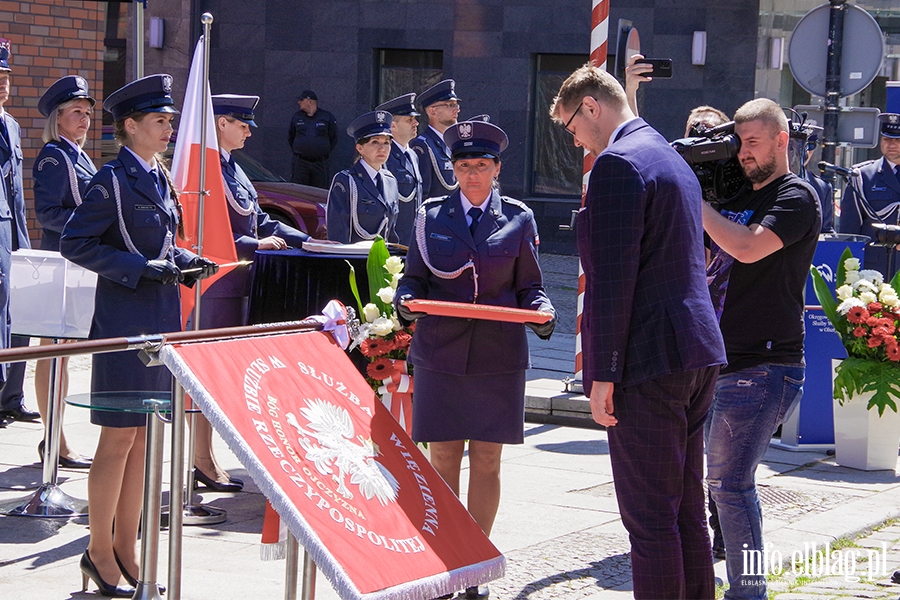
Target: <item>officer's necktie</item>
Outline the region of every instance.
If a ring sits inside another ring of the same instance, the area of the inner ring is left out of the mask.
[[[468,210],[467,215],[471,218],[471,222],[469,226],[470,232],[474,239],[474,234],[479,221],[482,214],[483,214],[483,210],[477,207],[473,207]]]
[[[374,180],[379,193],[382,198],[384,198],[384,192],[382,178],[380,174],[381,173],[377,173]]]
[[[232,170],[235,172],[237,171],[235,161],[232,154],[230,157],[229,155],[228,161],[227,161]]]
[[[894,167],[894,172],[896,177],[900,180],[900,164],[899,164]]]
[[[151,169],[150,173],[156,185],[159,194],[161,199],[165,201],[166,190],[161,177],[156,169]]]

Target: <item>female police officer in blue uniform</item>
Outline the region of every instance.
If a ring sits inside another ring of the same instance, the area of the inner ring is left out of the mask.
[[[378,110],[361,115],[348,126],[347,133],[356,140],[356,150],[359,157],[354,166],[335,175],[329,193],[326,214],[328,239],[344,243],[352,243],[374,239],[379,234],[388,242],[400,242],[395,230],[398,213],[398,191],[396,179],[384,166],[390,153],[392,136],[391,130],[392,116],[388,111]]]
[[[217,271],[216,264],[174,245],[180,227],[180,203],[157,156],[166,150],[176,109],[170,95],[172,80],[170,75],[153,75],[134,81],[110,95],[103,104],[115,119],[115,136],[122,146],[116,159],[104,165],[90,183],[82,203],[74,211],[63,231],[60,247],[63,256],[99,275],[90,338],[103,338],[176,331],[181,329],[179,280],[190,284]],[[104,596],[131,597],[139,569],[135,549],[142,501],[145,416],[127,413],[92,411],[91,422],[103,426],[88,481],[90,543],[80,562],[85,589],[87,577],[93,579]],[[93,355],[91,392],[170,390],[172,377],[164,367],[145,367],[134,351]],[[189,282],[180,269],[200,269]]]
[[[65,224],[77,205],[81,203],[89,182],[98,170],[82,148],[88,135],[95,100],[90,96],[86,80],[79,76],[67,76],[59,79],[48,88],[39,100],[38,109],[47,118],[42,138],[45,143],[33,165],[34,205],[38,220],[42,228],[41,250],[59,251],[59,239]],[[35,366],[35,388],[39,410],[46,421],[51,373],[51,360],[38,360]],[[71,468],[89,468],[91,463],[69,447],[65,433],[60,433],[59,462],[61,466]],[[53,343],[50,338],[42,338],[41,345]],[[62,358],[64,371],[69,359]],[[39,452],[43,458],[43,446],[39,446]],[[67,387],[64,379],[63,396]]]
[[[257,191],[230,153],[243,147],[247,138],[251,136],[251,127],[256,127],[254,110],[259,100],[258,96],[223,94],[212,96],[221,166],[231,226],[238,258],[242,260],[253,261],[256,250],[276,250],[299,246],[310,237],[303,232],[273,220],[259,207]],[[252,268],[239,266],[213,283],[202,297],[201,325],[202,329],[239,326],[247,324],[250,285]],[[223,492],[235,492],[242,489],[243,481],[231,477],[217,463],[214,452],[212,430],[208,421],[201,415],[195,415],[196,440],[194,454],[195,480],[216,491]]]
[[[402,304],[412,298],[492,305],[555,312],[543,288],[537,257],[537,230],[532,211],[520,201],[501,196],[494,188],[500,169],[500,153],[508,144],[506,134],[498,127],[485,122],[462,122],[448,128],[444,137],[451,154],[459,189],[444,198],[428,200],[419,208],[405,270],[395,296],[399,314],[406,322],[418,317]],[[489,536],[500,499],[500,458],[503,443],[523,443],[525,372],[529,359],[525,330],[521,324],[426,315],[418,321],[409,356],[415,368],[416,388],[413,410],[413,440],[430,442],[431,462],[457,496],[466,438],[469,442],[470,473],[468,495],[468,512]],[[529,324],[543,339],[549,338],[555,324],[553,320],[543,325]],[[466,597],[485,595],[476,586],[466,590]]]

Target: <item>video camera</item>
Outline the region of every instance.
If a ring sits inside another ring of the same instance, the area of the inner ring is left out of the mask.
[[[691,137],[676,140],[670,144],[677,151],[693,170],[701,186],[704,200],[714,204],[725,204],[735,199],[746,185],[747,181],[737,158],[741,143],[734,131],[734,121],[712,128],[701,125],[690,130]]]

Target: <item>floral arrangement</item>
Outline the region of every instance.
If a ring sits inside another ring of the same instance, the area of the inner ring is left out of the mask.
[[[414,329],[414,324],[409,327],[402,326],[394,311],[393,298],[404,268],[403,261],[400,257],[390,256],[384,241],[380,236],[375,240],[369,253],[366,266],[371,300],[364,305],[359,294],[354,267],[350,266],[350,285],[360,310],[360,324],[352,333],[353,340],[351,348],[358,347],[369,362],[366,369],[366,380],[402,425],[411,424],[411,407],[413,387],[412,366],[406,360]]]
[[[898,327],[900,323],[900,299],[896,291],[900,276],[896,274],[890,283],[886,283],[882,274],[874,270],[860,270],[860,263],[847,248],[841,257],[836,277],[836,291],[834,297],[815,265],[810,269],[817,298],[843,344],[849,356],[835,368],[834,397],[842,403],[861,393],[874,392],[867,409],[877,407],[880,416],[888,406],[897,412],[897,401],[900,397],[900,345]]]

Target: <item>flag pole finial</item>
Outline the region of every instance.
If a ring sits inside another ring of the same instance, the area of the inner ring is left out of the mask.
[[[212,14],[207,12],[201,16],[201,20],[202,24],[207,25],[211,24],[212,23],[214,19]]]

